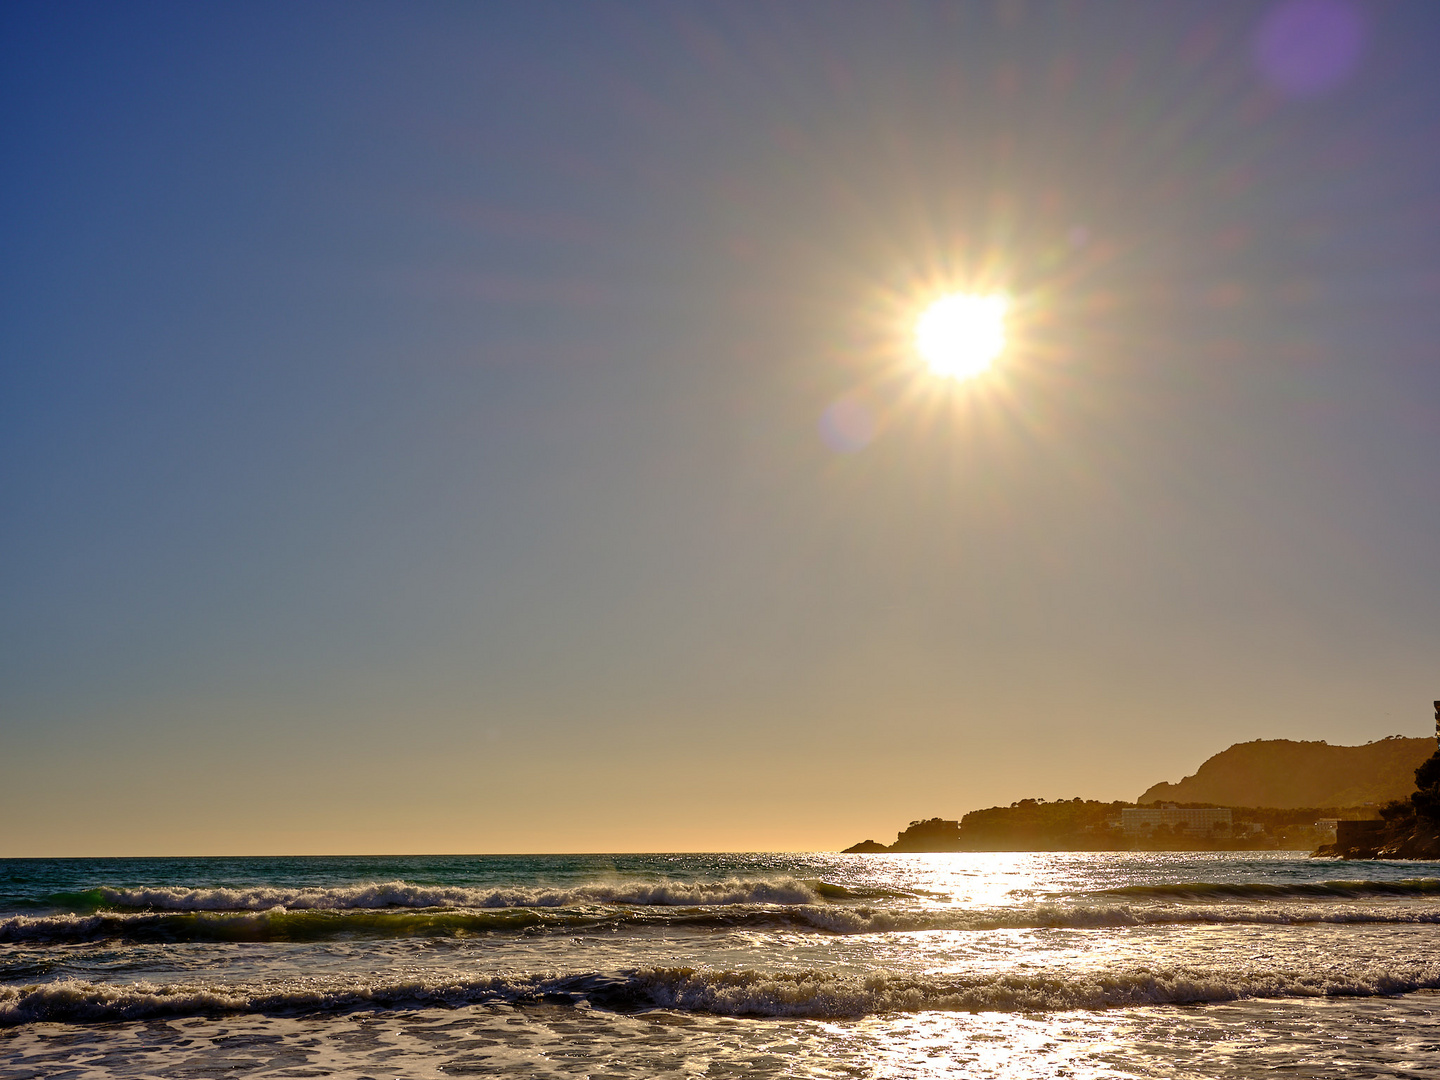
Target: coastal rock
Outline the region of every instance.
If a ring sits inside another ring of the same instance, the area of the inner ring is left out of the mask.
[[[842,853],[879,853],[888,852],[891,848],[872,840],[868,839],[844,849]]]
[[[1381,848],[1377,857],[1382,858],[1429,860],[1440,859],[1440,827],[1434,822],[1422,822],[1408,835]]]
[[[1349,859],[1397,859],[1440,860],[1440,750],[1415,769],[1415,791],[1406,799],[1397,799],[1380,808],[1380,822],[1339,821],[1336,843],[1321,847],[1314,854]],[[1440,702],[1437,702],[1437,724],[1440,724]]]
[[[1355,860],[1390,859],[1401,860],[1440,861],[1440,829],[1434,822],[1424,822],[1398,832],[1377,833],[1372,841],[1343,844],[1339,842],[1322,846],[1313,853],[1315,857],[1327,857]]]

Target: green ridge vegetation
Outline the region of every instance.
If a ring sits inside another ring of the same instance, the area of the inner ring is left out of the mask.
[[[1322,741],[1258,740],[1236,744],[1206,760],[1195,773],[1174,784],[1159,783],[1146,790],[1137,801],[1142,804],[1161,802],[1205,802],[1221,806],[1314,807],[1354,807],[1405,799],[1413,788],[1413,773],[1435,749],[1435,739],[1394,736],[1359,746],[1334,746]]]

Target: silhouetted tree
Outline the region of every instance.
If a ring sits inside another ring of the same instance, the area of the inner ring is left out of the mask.
[[[1410,800],[1418,818],[1434,823],[1440,822],[1440,749],[1418,767],[1415,772],[1417,790],[1411,796]]]

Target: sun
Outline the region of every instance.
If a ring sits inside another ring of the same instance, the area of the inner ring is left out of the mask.
[[[916,349],[934,374],[958,380],[969,379],[986,371],[1005,347],[1005,316],[1009,301],[1001,295],[950,294],[933,301],[919,317],[915,326]]]

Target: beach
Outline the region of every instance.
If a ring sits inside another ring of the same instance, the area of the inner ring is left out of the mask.
[[[1440,878],[1437,864],[1316,861],[1296,852],[1231,853],[1147,852],[905,855],[755,854],[355,858],[6,860],[0,870],[0,1077],[175,1076],[914,1076],[1425,1076],[1440,1064]]]

